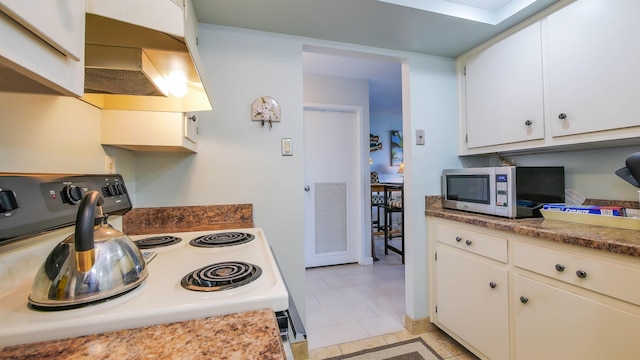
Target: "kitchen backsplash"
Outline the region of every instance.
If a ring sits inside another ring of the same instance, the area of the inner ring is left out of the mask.
[[[134,235],[189,231],[219,230],[237,228],[253,228],[253,204],[235,204],[230,205],[185,206],[149,208],[134,208],[123,216],[123,231],[129,235]]]

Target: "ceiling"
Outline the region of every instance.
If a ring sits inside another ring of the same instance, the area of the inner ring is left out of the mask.
[[[430,11],[426,11],[375,0],[192,0],[195,11],[199,22],[341,42],[390,49],[420,53],[454,58],[458,56],[542,10],[558,0],[537,0],[514,15],[496,25],[463,19]],[[475,3],[479,5],[496,1],[488,0],[468,0],[463,3]],[[405,0],[404,3],[434,2],[434,0]],[[437,0],[437,3],[448,4],[459,3],[460,1]]]
[[[198,22],[240,28],[381,48],[455,58],[553,4],[559,0],[339,0],[192,0]],[[306,73],[369,79],[370,85],[371,110],[379,110],[396,111],[401,105],[400,64],[378,59],[364,59],[355,55],[331,54],[312,51],[305,54],[303,68]],[[444,14],[452,6],[465,6],[464,12],[469,12],[469,5],[496,12],[509,3],[521,3],[525,1],[532,3],[495,25],[460,18],[435,12],[445,8]],[[408,7],[413,5],[427,7],[429,11]]]

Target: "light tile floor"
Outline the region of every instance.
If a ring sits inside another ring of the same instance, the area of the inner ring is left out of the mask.
[[[380,260],[369,266],[353,264],[306,269],[306,302],[308,345],[311,359],[322,359],[408,339],[416,336],[406,331],[403,325],[404,312],[404,266],[399,255],[391,252],[385,256],[382,248],[382,239],[376,239],[377,254]],[[467,350],[441,331],[434,331],[419,335],[444,358],[461,360],[476,359]]]

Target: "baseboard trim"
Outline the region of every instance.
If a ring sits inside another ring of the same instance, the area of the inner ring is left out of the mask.
[[[414,335],[416,335],[436,330],[438,328],[433,324],[432,324],[429,317],[424,318],[415,320],[410,317],[406,314],[404,316],[404,325],[407,330]]]
[[[292,343],[290,343],[291,348],[293,357],[294,360],[304,360],[309,359],[308,340]]]

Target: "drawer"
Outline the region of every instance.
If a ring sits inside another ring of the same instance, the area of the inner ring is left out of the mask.
[[[542,247],[515,242],[513,246],[513,260],[515,266],[546,276],[628,302],[640,305],[640,291],[638,287],[640,283],[640,268],[617,263],[603,259],[599,259]]]
[[[505,263],[507,262],[507,239],[455,226],[433,222],[433,233],[437,241],[458,248],[498,261]]]

